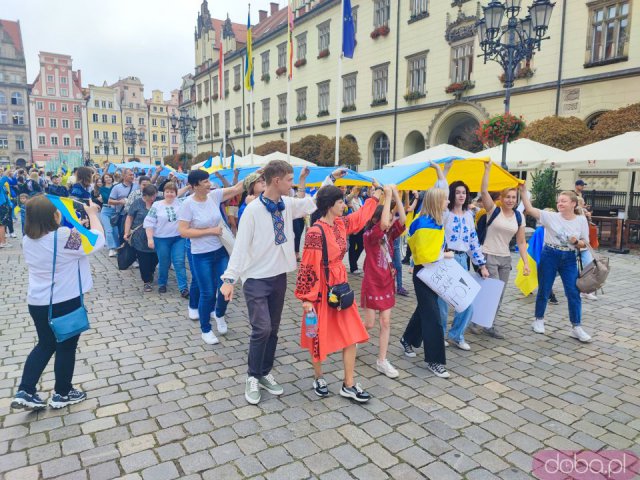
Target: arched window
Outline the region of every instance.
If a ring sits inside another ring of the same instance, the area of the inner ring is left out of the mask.
[[[12,95],[11,100],[11,104],[14,105],[23,105],[23,95],[19,92],[13,92]]]
[[[380,169],[389,162],[390,156],[390,146],[388,137],[384,133],[380,133],[374,142],[373,150],[374,164],[374,169]]]

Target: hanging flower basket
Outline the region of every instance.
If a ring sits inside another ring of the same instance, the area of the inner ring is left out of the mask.
[[[404,95],[404,99],[408,102],[420,99],[426,97],[426,94],[421,92],[416,91],[414,92],[410,92]]]
[[[390,29],[387,25],[383,25],[376,28],[372,31],[370,35],[372,39],[376,39],[380,37],[385,37],[390,33]]]
[[[298,68],[299,68],[307,64],[307,62],[306,58],[300,58],[302,59],[298,59],[294,64],[295,67]]]
[[[329,49],[325,49],[321,51],[320,51],[317,58],[319,59],[328,57],[330,52],[329,53]]]
[[[526,125],[522,117],[507,113],[505,114],[497,115],[481,123],[476,131],[476,135],[479,140],[484,146],[489,148],[504,143],[504,141],[510,142],[518,138],[524,129]]]
[[[446,87],[445,90],[446,93],[452,93],[457,96],[459,96],[465,91],[471,89],[475,87],[475,82],[470,81],[466,80],[462,82],[455,82]]]
[[[235,86],[234,84],[233,90],[235,91],[239,91],[241,88],[240,84],[236,84]]]
[[[270,74],[266,73],[261,76],[261,80],[266,83],[268,83],[270,80]]]
[[[287,70],[286,66],[282,66],[275,70],[275,72],[277,77],[281,77],[280,76],[285,74]]]

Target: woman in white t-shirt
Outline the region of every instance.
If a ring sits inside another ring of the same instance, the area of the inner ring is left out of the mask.
[[[36,386],[51,357],[55,354],[55,389],[48,403],[51,408],[60,408],[78,403],[88,398],[85,393],[72,387],[72,381],[75,364],[75,358],[79,335],[58,343],[48,322],[49,305],[52,301],[52,317],[57,318],[73,312],[81,306],[79,275],[81,279],[82,292],[86,293],[93,287],[88,256],[83,250],[81,236],[76,230],[60,226],[61,215],[52,202],[42,195],[36,195],[27,202],[23,242],[23,252],[29,275],[27,299],[29,312],[34,322],[38,338],[38,342],[27,358],[18,390],[10,407],[37,410],[45,408],[47,404],[37,395]],[[92,226],[92,232],[97,235],[97,241],[91,253],[103,247],[105,242],[104,233],[98,216],[99,208],[91,202],[84,209]],[[53,291],[52,284],[54,241],[56,242],[56,261]]]
[[[219,237],[223,233],[220,224],[223,220],[220,208],[221,203],[242,193],[242,181],[231,187],[210,191],[211,185],[208,173],[202,170],[194,170],[189,173],[188,182],[194,193],[183,203],[178,215],[178,228],[181,236],[190,239],[193,264],[192,275],[196,276],[200,292],[198,311],[203,341],[208,344],[217,344],[218,340],[211,328],[210,317],[213,313],[220,334],[226,334],[227,326],[223,316],[218,317],[214,311],[216,307],[216,297],[221,281],[220,277],[227,268],[229,256]]]
[[[541,225],[545,227],[544,244],[538,264],[538,289],[535,308],[535,318],[531,326],[535,333],[545,334],[544,319],[545,311],[556,275],[560,275],[568,302],[569,315],[572,326],[571,335],[582,342],[590,342],[591,338],[584,330],[581,325],[581,296],[576,284],[578,278],[577,255],[580,248],[586,248],[589,240],[589,229],[586,217],[580,214],[577,195],[571,191],[561,192],[557,200],[557,212],[550,212],[533,207],[526,193],[526,188],[521,185],[522,199],[527,214],[539,221]]]
[[[164,199],[154,202],[145,219],[143,225],[146,231],[147,243],[150,248],[155,249],[158,259],[158,279],[159,293],[166,293],[169,269],[172,263],[173,265],[179,290],[183,298],[189,298],[189,293],[185,263],[185,239],[181,237],[178,228],[178,215],[184,199],[177,198],[178,189],[175,183],[167,182],[164,186]]]

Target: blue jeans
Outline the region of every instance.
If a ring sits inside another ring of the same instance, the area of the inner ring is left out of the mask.
[[[193,275],[196,277],[200,293],[198,305],[198,311],[202,333],[208,333],[211,329],[210,318],[211,312],[215,311],[217,316],[223,316],[226,311],[226,305],[217,305],[216,297],[220,295],[219,290],[221,282],[221,276],[227,268],[229,257],[225,248],[221,247],[216,251],[199,254],[192,254]]]
[[[464,341],[464,333],[471,320],[473,312],[473,306],[470,306],[462,312],[455,312],[455,313],[452,325],[449,331],[449,338],[455,342],[460,343]],[[445,301],[438,297],[438,303],[444,336],[446,337],[447,329],[449,306]],[[458,264],[468,271],[468,255],[466,254],[455,253],[454,257]]]
[[[403,284],[402,283],[402,268],[400,246],[401,242],[401,238],[399,237],[394,240],[393,265],[396,271],[396,286],[398,290],[402,288]]]
[[[159,271],[158,278],[158,286],[166,286],[168,281],[168,273],[170,265],[173,264],[179,291],[187,290],[187,282],[185,262],[185,240],[179,236],[174,237],[162,238],[154,237],[155,248],[158,258]]]
[[[200,296],[200,291],[198,285],[194,267],[193,263],[193,259],[191,251],[191,244],[190,239],[186,239],[185,243],[185,247],[187,259],[189,263],[189,267],[191,272],[191,281],[189,289],[190,296],[189,297],[189,309],[198,309],[198,307]]]
[[[540,258],[538,265],[538,281],[539,283],[535,307],[535,317],[538,319],[543,319],[556,275],[559,273],[563,284],[568,303],[570,321],[574,326],[581,325],[581,300],[580,293],[576,285],[578,274],[577,260],[575,251],[563,251],[544,246]]]
[[[118,241],[119,235],[118,226],[112,226],[110,220],[111,217],[115,210],[113,207],[106,205],[102,207],[100,214],[100,219],[104,230],[106,243],[109,249],[115,249],[119,247]]]

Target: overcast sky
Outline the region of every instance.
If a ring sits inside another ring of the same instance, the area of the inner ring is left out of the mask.
[[[100,85],[106,80],[110,84],[122,77],[133,75],[139,77],[145,86],[145,95],[149,98],[153,89],[162,89],[167,100],[171,89],[180,87],[182,76],[194,71],[194,29],[202,0],[108,0],[100,2],[92,0],[1,0],[0,18],[20,21],[27,64],[27,76],[30,83],[34,81],[39,69],[38,51],[45,51],[72,55],[74,70],[81,69],[83,86],[91,84]],[[227,12],[233,22],[246,23],[247,3],[233,0],[209,0],[209,10],[214,18],[226,18]],[[252,0],[251,5],[252,24],[256,23],[259,9],[269,10],[269,0]],[[286,4],[286,0],[274,0],[283,8]]]

